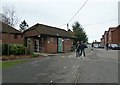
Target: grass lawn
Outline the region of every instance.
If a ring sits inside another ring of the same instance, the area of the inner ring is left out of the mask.
[[[14,61],[10,61],[0,62],[0,68],[4,69],[5,68],[9,68],[18,64],[24,63],[28,61],[29,60],[16,60]]]

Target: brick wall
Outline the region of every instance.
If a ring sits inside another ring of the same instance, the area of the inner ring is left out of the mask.
[[[108,42],[108,31],[105,31],[104,38],[105,39],[104,44],[106,45]]]
[[[48,37],[44,39],[44,52],[49,53],[57,53],[58,47],[57,37]],[[71,51],[71,48],[73,44],[73,40],[69,39],[63,39],[63,52],[67,52]]]
[[[110,33],[112,33],[112,42],[110,43],[117,44],[118,44],[118,29],[116,29]]]
[[[118,28],[118,43],[120,46],[120,25]]]
[[[5,33],[3,34],[2,35],[2,43],[5,44],[23,44],[23,39],[22,35],[14,34],[9,34]]]
[[[111,44],[113,43],[113,35],[112,30],[113,32],[114,28],[109,28],[108,35],[108,43]]]
[[[45,51],[48,53],[57,53],[57,38],[55,37],[47,37],[46,41],[44,42],[47,42],[43,45],[47,45],[45,47]]]
[[[71,51],[71,47],[73,46],[73,40],[71,39],[64,39],[63,46],[63,50],[64,52],[68,52]]]
[[[104,40],[104,35],[101,39],[101,45],[105,45]]]
[[[40,41],[39,45],[40,43],[39,47],[40,45],[40,52],[51,53],[57,53],[58,52],[57,49],[58,51],[58,46],[57,37],[42,37],[39,39]],[[69,39],[63,39],[63,52],[67,52],[71,51],[71,48],[73,44],[73,40]],[[34,37],[32,38],[30,38],[30,43],[31,41],[30,45],[26,45],[28,46],[28,50],[29,48],[31,52],[34,52],[34,46],[35,42],[34,44],[35,40]]]

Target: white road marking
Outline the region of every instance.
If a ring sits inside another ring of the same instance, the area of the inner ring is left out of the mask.
[[[68,67],[63,67],[66,68]]]

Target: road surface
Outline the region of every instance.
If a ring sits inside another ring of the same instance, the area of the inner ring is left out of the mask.
[[[60,54],[55,56],[50,56],[43,58],[37,58],[23,64],[20,64],[14,67],[7,69],[3,69],[2,72],[2,82],[5,83],[71,83],[75,84],[80,83],[118,83],[118,51],[114,50],[111,50],[107,51],[103,49],[94,49],[94,51],[89,50],[91,49],[86,49],[86,56],[84,59],[82,55],[80,58],[76,58],[75,56],[75,52],[65,53]]]

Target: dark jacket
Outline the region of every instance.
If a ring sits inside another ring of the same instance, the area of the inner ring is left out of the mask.
[[[83,43],[84,44],[80,44],[79,49],[83,50],[88,47]]]

